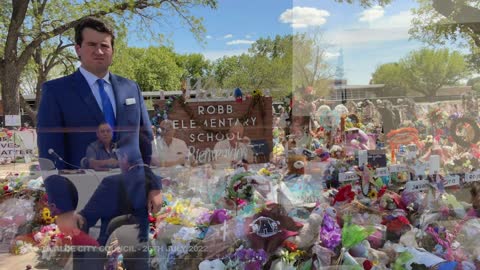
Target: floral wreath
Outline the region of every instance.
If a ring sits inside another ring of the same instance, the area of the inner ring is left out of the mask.
[[[462,118],[458,118],[452,121],[452,123],[450,129],[450,133],[452,138],[455,142],[457,144],[465,148],[469,148],[474,144],[480,140],[480,129],[477,124],[475,120],[476,119],[463,117]],[[458,135],[457,132],[457,127],[461,126],[465,126],[468,125],[472,128],[474,132],[474,136],[471,141],[466,141],[463,137]]]
[[[243,172],[245,173],[240,173],[232,176],[229,184],[227,188],[227,197],[232,200],[236,201],[237,203],[241,200],[245,200],[250,201],[253,199],[254,193],[254,186],[258,184],[254,179],[250,178],[253,174],[248,172]]]

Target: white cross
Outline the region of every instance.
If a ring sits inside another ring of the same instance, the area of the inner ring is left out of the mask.
[[[227,227],[226,220],[224,220],[224,223],[222,227],[223,235],[223,240],[225,243],[226,237],[226,231]]]

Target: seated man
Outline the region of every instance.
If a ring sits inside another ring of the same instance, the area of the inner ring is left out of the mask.
[[[96,132],[97,140],[91,143],[88,147],[86,151],[86,163],[88,164],[83,164],[85,167],[97,170],[107,170],[110,168],[118,168],[118,161],[114,149],[116,144],[112,142],[113,133],[112,129],[108,123],[104,122],[99,125]]]
[[[154,147],[152,157],[152,165],[164,167],[168,167],[178,165],[182,165],[186,163],[190,156],[190,153],[186,143],[182,140],[174,137],[175,133],[175,130],[173,126],[173,122],[170,120],[165,120],[160,123],[160,135],[161,136],[157,137],[156,144]]]
[[[110,221],[115,217],[122,215],[131,214],[135,219],[139,227],[138,239],[141,242],[148,240],[148,211],[155,213],[159,211],[162,204],[161,183],[161,178],[153,173],[150,168],[143,164],[140,154],[130,153],[127,147],[118,149],[119,156],[119,162],[122,173],[118,175],[114,175],[104,178],[91,197],[83,209],[75,214],[76,204],[75,200],[70,200],[75,196],[67,196],[71,191],[72,187],[68,185],[68,179],[58,175],[48,177],[45,181],[45,186],[48,194],[56,194],[59,196],[51,196],[56,200],[49,202],[58,207],[61,213],[57,217],[57,224],[61,230],[64,228],[74,227],[78,225],[87,231],[101,219],[102,222],[98,241],[100,245],[104,245],[108,239],[107,228]]]
[[[140,158],[132,158],[130,154],[124,152],[123,149],[119,149],[119,161],[122,174],[105,177],[83,209],[79,213],[84,219],[80,221],[86,222],[84,228],[88,229],[96,224],[99,219],[102,221],[99,239],[99,244],[104,245],[108,237],[106,231],[109,221],[117,216],[128,214],[132,214],[136,219],[140,226],[139,239],[146,240],[148,235],[148,212],[157,213],[160,209],[162,202],[161,187],[162,189],[161,179],[152,172],[150,168],[145,166]]]
[[[227,139],[217,142],[215,146],[214,145],[215,163],[217,165],[232,165],[237,164],[245,160],[249,163],[253,162],[253,150],[249,147],[250,141],[249,137],[243,137],[244,129],[243,125],[238,123],[232,126],[227,134]]]

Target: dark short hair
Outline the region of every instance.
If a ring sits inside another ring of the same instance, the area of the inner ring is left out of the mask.
[[[102,121],[97,127],[97,131],[101,126],[106,125],[107,125],[112,129],[113,129],[109,123],[105,121]]]
[[[86,17],[75,26],[75,41],[76,45],[81,45],[83,41],[83,35],[82,33],[85,28],[90,28],[96,31],[109,34],[111,37],[111,42],[112,48],[114,45],[114,40],[115,38],[113,28],[101,19],[94,17]]]

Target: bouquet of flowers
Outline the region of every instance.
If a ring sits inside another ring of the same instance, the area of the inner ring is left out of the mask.
[[[303,250],[299,250],[297,246],[293,243],[289,241],[284,241],[283,246],[284,247],[280,250],[280,254],[281,260],[287,267],[284,268],[290,267],[293,269],[298,269],[300,268],[295,268],[293,267],[298,266],[299,262],[306,257],[307,253]]]
[[[40,230],[32,236],[38,248],[38,253],[41,261],[49,263],[60,263],[65,262],[65,253],[62,254],[60,247],[70,244],[72,240],[71,236],[68,236],[61,232],[55,224],[49,224],[51,225],[42,226]]]
[[[189,200],[180,199],[175,202],[170,206],[164,207],[158,215],[160,219],[170,224],[187,226],[191,227],[195,225],[191,219],[190,214],[192,210],[192,206]]]
[[[246,249],[241,247],[228,257],[229,261],[226,269],[231,269],[231,270],[235,269],[256,270],[262,269],[262,267],[267,261],[267,253],[262,249],[256,250],[250,249],[252,248]]]
[[[216,209],[212,211],[208,211],[199,216],[197,220],[197,227],[201,232],[199,237],[200,239],[204,239],[208,230],[208,228],[212,225],[217,225],[222,224],[232,218],[226,209]]]

